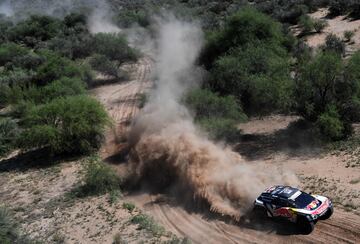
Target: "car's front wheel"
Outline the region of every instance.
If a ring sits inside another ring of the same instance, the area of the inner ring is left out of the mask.
[[[304,217],[299,217],[298,222],[297,220],[297,224],[300,229],[302,233],[306,234],[310,234],[314,229],[315,224],[314,222],[309,220]]]
[[[325,220],[331,217],[333,213],[333,208],[331,207],[329,208],[328,208],[327,212],[322,216],[320,218],[321,220]]]

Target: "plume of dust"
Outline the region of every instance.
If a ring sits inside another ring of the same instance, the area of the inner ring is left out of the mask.
[[[4,14],[6,16],[12,16],[13,14],[13,9],[11,5],[10,0],[5,0],[0,3],[0,14]]]
[[[130,171],[134,180],[139,181],[145,176],[147,171],[166,170],[172,172],[159,172],[159,177],[165,177],[169,175],[175,176],[178,185],[185,187],[197,198],[205,199],[210,205],[211,211],[232,217],[237,220],[246,213],[259,193],[267,187],[273,184],[297,184],[296,177],[290,173],[280,171],[273,169],[268,169],[263,165],[247,163],[236,153],[230,149],[211,141],[194,125],[193,120],[186,107],[182,105],[180,101],[184,93],[195,85],[199,80],[197,69],[194,64],[202,46],[203,35],[201,29],[195,24],[181,22],[173,18],[158,21],[159,30],[157,44],[157,63],[156,74],[158,78],[155,88],[150,95],[149,101],[139,116],[135,120],[129,138],[132,148],[130,155]]]

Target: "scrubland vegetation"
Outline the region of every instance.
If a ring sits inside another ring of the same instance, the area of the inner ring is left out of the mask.
[[[0,108],[4,108],[0,118],[0,155],[3,156],[13,149],[19,148],[25,151],[41,148],[47,148],[53,154],[86,154],[94,152],[100,145],[105,127],[111,123],[102,105],[93,98],[87,95],[87,88],[96,84],[95,71],[118,79],[126,75],[118,68],[122,63],[136,60],[139,54],[136,50],[130,48],[124,36],[117,34],[90,34],[86,24],[86,16],[79,14],[69,14],[63,20],[51,17],[34,15],[15,24],[5,17],[1,15],[0,24],[2,30],[0,40]]]

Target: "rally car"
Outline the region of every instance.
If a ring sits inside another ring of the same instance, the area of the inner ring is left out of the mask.
[[[300,227],[302,231],[308,234],[313,231],[315,223],[320,219],[322,220],[330,218],[333,212],[333,206],[331,201],[327,197],[316,195],[311,195],[293,187],[287,186],[274,186],[265,190],[254,202],[254,210],[263,213],[272,218],[276,217],[283,218],[295,223]]]

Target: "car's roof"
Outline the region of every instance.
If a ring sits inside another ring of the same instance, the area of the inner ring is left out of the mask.
[[[287,186],[283,186],[277,185],[279,186],[274,186],[267,189],[261,194],[264,196],[265,196],[273,198],[276,198],[291,199],[293,200],[302,193],[301,192],[299,189],[293,187]]]

